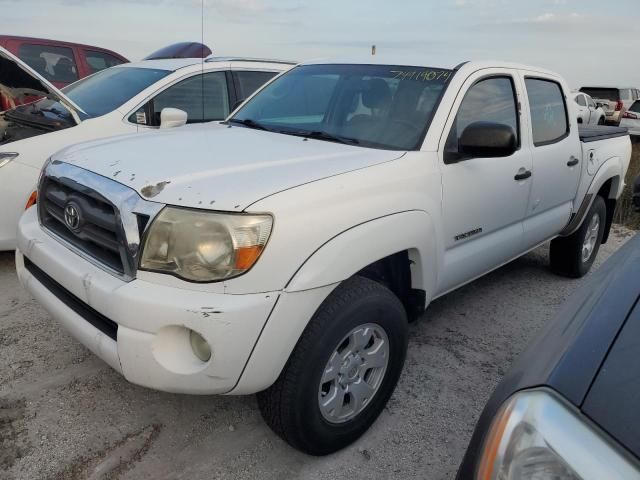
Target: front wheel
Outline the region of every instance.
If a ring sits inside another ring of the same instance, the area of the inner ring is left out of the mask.
[[[356,276],[344,282],[327,297],[304,331],[279,378],[270,388],[258,394],[258,405],[265,420],[274,431],[292,446],[310,455],[325,455],[346,447],[361,436],[376,420],[393,392],[403,367],[408,342],[408,321],[403,305],[395,295],[385,287],[369,279]]]
[[[605,119],[604,117],[600,117],[598,121],[598,125],[605,125]]]
[[[604,199],[598,195],[595,199],[580,228],[570,236],[556,238],[551,242],[550,251],[551,268],[558,274],[578,279],[588,273],[596,257],[603,238],[606,221],[606,205]]]

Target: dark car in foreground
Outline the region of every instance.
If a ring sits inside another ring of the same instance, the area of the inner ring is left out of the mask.
[[[458,474],[458,480],[477,479],[523,480],[544,479],[591,480],[640,479],[640,235],[636,235],[601,267],[565,304],[559,313],[517,361],[493,393],[479,420]]]

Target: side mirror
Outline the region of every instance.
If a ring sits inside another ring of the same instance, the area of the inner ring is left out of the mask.
[[[506,157],[512,155],[518,148],[516,133],[512,127],[501,123],[480,121],[472,123],[465,128],[459,140],[459,152],[465,157]]]
[[[188,119],[188,114],[184,111],[179,109],[173,108],[165,108],[161,110],[160,119],[160,129],[180,127],[186,124]]]

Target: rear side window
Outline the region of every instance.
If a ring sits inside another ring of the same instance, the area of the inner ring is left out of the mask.
[[[50,46],[24,43],[18,48],[18,57],[46,79],[50,81],[68,84],[78,80],[78,74],[74,54],[72,48],[64,47]]]
[[[88,65],[91,73],[95,73],[97,72],[123,63],[123,61],[112,55],[108,54],[104,52],[92,51],[85,51],[85,58]]]
[[[277,74],[274,72],[246,71],[237,71],[233,73],[236,84],[238,101],[242,101],[246,99],[265,83]]]
[[[587,105],[585,99],[586,98],[582,95],[579,95],[575,97],[575,99],[576,103],[581,106],[585,106]]]
[[[525,81],[530,108],[533,140],[535,146],[541,146],[553,143],[560,140],[569,134],[569,130],[568,115],[562,90],[558,83],[548,80],[530,78],[526,78]]]
[[[515,91],[511,77],[492,77],[480,81],[474,85],[467,91],[458,111],[447,141],[446,152],[459,152],[459,140],[465,128],[474,122],[487,121],[499,123],[513,127],[519,145],[520,143],[519,125]]]

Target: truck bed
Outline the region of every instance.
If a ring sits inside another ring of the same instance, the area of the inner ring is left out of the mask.
[[[625,128],[609,126],[578,126],[580,140],[584,143],[592,142],[601,140],[629,135],[628,130]]]

